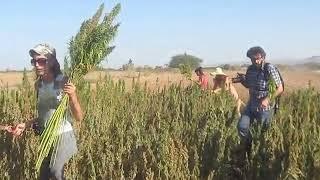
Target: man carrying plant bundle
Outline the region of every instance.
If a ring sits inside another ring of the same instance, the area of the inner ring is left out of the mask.
[[[262,131],[266,130],[269,126],[273,110],[273,104],[276,97],[280,96],[284,89],[283,84],[282,78],[277,68],[273,65],[265,62],[266,52],[260,47],[251,47],[247,52],[247,57],[251,59],[252,65],[249,66],[245,75],[239,75],[241,84],[249,89],[249,100],[247,105],[238,122],[238,130],[241,140],[241,146],[246,149],[247,152],[250,153],[252,140],[251,134],[249,128],[251,124],[255,119],[262,124]],[[273,88],[269,87],[273,85]]]
[[[15,135],[20,135],[27,128],[33,128],[40,135],[48,125],[48,122],[52,115],[55,111],[61,100],[63,92],[69,96],[69,108],[70,108],[64,116],[64,120],[58,132],[59,140],[50,150],[49,156],[45,158],[41,165],[40,172],[40,180],[52,178],[59,180],[64,179],[64,166],[68,161],[77,151],[76,141],[72,125],[72,120],[71,113],[77,121],[81,121],[83,118],[83,114],[77,96],[75,86],[71,83],[67,83],[65,78],[60,70],[60,66],[56,58],[56,53],[55,49],[46,44],[39,44],[29,51],[29,53],[32,58],[31,63],[34,67],[37,76],[37,80],[35,84],[35,88],[37,92],[37,99],[38,117],[32,120],[17,125],[12,133]],[[53,156],[53,151],[56,152]]]

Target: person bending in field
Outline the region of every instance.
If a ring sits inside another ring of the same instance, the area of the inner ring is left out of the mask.
[[[37,93],[37,101],[38,117],[34,119],[17,125],[14,129],[13,135],[19,136],[27,128],[33,128],[37,134],[41,134],[45,129],[52,114],[53,114],[62,98],[62,93],[66,93],[69,97],[70,108],[67,112],[64,118],[66,119],[59,132],[60,138],[61,139],[57,148],[57,152],[55,157],[51,158],[53,148],[51,148],[49,155],[42,163],[40,171],[40,180],[46,180],[51,178],[59,180],[64,179],[64,166],[77,151],[77,148],[75,136],[72,125],[72,114],[75,120],[80,121],[83,119],[83,113],[78,100],[75,86],[71,83],[67,83],[66,79],[63,75],[56,57],[56,50],[47,44],[38,44],[28,52],[32,58],[31,63],[34,67],[37,76],[37,80],[35,84],[35,88]],[[52,163],[53,159],[55,163]]]
[[[245,105],[244,104],[241,99],[240,99],[237,91],[233,85],[229,77],[224,73],[220,67],[218,67],[215,72],[209,73],[214,77],[213,80],[213,87],[212,91],[215,93],[219,93],[222,91],[226,91],[230,93],[234,98],[237,104],[237,112],[239,115],[239,116],[241,115],[240,111],[241,107],[241,105]]]
[[[208,79],[208,75],[205,74],[202,67],[199,67],[195,69],[195,72],[199,79],[198,80],[197,84],[203,89],[208,89],[209,86],[208,81],[209,77]]]
[[[245,149],[247,153],[251,153],[251,147],[252,139],[251,134],[249,128],[254,119],[255,119],[262,124],[262,130],[264,131],[268,128],[270,123],[273,110],[273,106],[268,96],[271,95],[268,88],[268,80],[272,80],[275,82],[276,88],[275,92],[273,92],[272,97],[280,96],[284,89],[282,79],[280,73],[274,65],[265,62],[266,52],[260,47],[251,47],[247,52],[247,57],[251,59],[252,64],[247,69],[246,74],[241,76],[240,81],[244,87],[249,88],[249,100],[246,107],[239,120],[237,127],[238,131],[241,141],[241,147]]]

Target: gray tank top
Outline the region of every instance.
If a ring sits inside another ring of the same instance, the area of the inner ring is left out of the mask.
[[[41,84],[38,87],[38,97],[37,101],[38,115],[38,122],[37,120],[41,133],[47,125],[51,117],[58,106],[61,100],[63,95],[62,90],[63,92],[63,86],[58,82],[63,82],[64,77],[62,76],[64,75],[58,75],[54,81],[50,83],[45,83],[42,81],[38,82]],[[63,122],[59,131],[59,135],[65,132],[73,131],[72,124],[72,118],[69,106],[67,110],[67,111],[63,118],[64,118]],[[58,85],[55,83],[59,83]]]

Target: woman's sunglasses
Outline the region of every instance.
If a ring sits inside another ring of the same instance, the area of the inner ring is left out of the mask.
[[[35,64],[38,63],[38,65],[43,66],[47,64],[47,59],[45,58],[42,58],[38,59],[31,59],[31,65],[33,66],[37,65]]]

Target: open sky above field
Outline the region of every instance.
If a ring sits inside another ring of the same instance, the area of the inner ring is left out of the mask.
[[[236,62],[249,62],[245,57],[245,52],[250,46],[259,45],[263,46],[266,50],[270,59],[306,58],[315,55],[320,55],[320,25],[319,21],[320,15],[320,0],[314,0],[284,0],[280,1],[272,0],[204,0],[200,1],[188,0],[164,0],[160,1],[134,0],[124,0],[118,1],[114,0],[105,1],[87,0],[70,0],[66,1],[58,0],[54,1],[42,0],[21,1],[15,0],[1,1],[0,10],[0,38],[2,42],[0,46],[0,69],[21,69],[25,67],[30,68],[28,50],[38,42],[48,42],[57,48],[58,56],[61,62],[67,53],[68,41],[78,30],[82,22],[93,14],[101,3],[105,2],[107,12],[119,1],[122,6],[122,10],[118,20],[121,24],[118,35],[114,43],[117,47],[105,65],[110,67],[119,67],[131,58],[136,65],[162,65],[168,63],[171,56],[186,52],[204,59],[204,65],[211,65]]]

